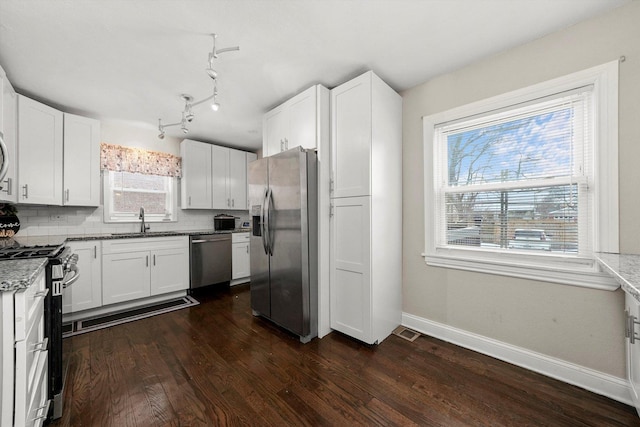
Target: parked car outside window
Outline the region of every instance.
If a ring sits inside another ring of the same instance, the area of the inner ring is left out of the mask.
[[[542,250],[551,251],[551,243],[542,229],[516,229],[512,240],[510,240],[508,245],[509,249],[538,250]]]

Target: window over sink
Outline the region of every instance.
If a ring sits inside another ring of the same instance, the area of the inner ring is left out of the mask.
[[[606,289],[615,287],[608,277],[599,272],[593,257],[594,251],[618,251],[617,128],[617,62],[604,65],[423,118],[425,146],[425,261],[430,265],[477,271]]]
[[[176,178],[168,176],[152,175],[119,171],[104,170],[103,180],[104,184],[104,221],[109,223],[118,222],[139,222],[140,207],[144,208],[146,222],[162,222],[177,221],[177,187]]]

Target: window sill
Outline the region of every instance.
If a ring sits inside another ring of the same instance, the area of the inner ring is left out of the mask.
[[[434,253],[422,254],[427,265],[431,266],[449,268],[519,278],[604,290],[613,291],[619,288],[619,284],[608,274],[599,270],[597,263],[594,259],[559,259],[555,257],[517,255],[497,253],[489,256],[475,254],[471,251],[442,249]]]

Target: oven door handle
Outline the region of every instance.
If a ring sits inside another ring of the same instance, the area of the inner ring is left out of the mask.
[[[68,287],[75,283],[79,278],[80,276],[80,270],[76,264],[69,266],[69,272],[70,272],[74,273],[72,277],[71,278],[67,280],[63,280],[63,281],[62,285],[63,289]],[[65,274],[65,279],[66,279],[66,275]]]

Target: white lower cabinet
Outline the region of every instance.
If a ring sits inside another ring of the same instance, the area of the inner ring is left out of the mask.
[[[105,305],[123,302],[150,296],[150,279],[151,275],[149,265],[149,251],[138,251],[136,252],[130,252],[111,254],[103,254],[103,273],[102,277],[103,287],[103,302]]]
[[[180,247],[156,250],[151,252],[151,280],[150,293],[152,296],[186,289],[189,287],[189,254],[188,247],[180,245]]]
[[[102,300],[104,305],[126,302],[159,294],[188,289],[189,285],[189,259],[188,236],[178,236],[176,237],[163,237],[107,240],[103,241],[102,271]]]
[[[249,233],[232,233],[232,280],[244,279],[250,276],[250,250],[249,242],[250,240]]]
[[[101,274],[102,258],[101,241],[97,240],[90,241],[75,241],[67,242],[68,245],[78,257],[77,265],[81,274],[77,281],[63,290],[63,314],[67,314],[95,308],[102,306],[102,291]]]
[[[2,378],[0,394],[0,426],[39,426],[43,424],[47,414],[48,407],[47,400],[48,356],[47,341],[44,337],[44,302],[46,295],[45,274],[43,270],[30,287],[19,291],[5,291],[0,294],[2,309],[0,335],[2,342],[1,360],[2,364]]]
[[[373,314],[372,309],[371,268],[370,197],[366,196],[333,200],[333,214],[331,224],[331,241],[330,276],[331,290],[330,297],[331,327],[352,337],[371,344],[377,340],[372,331]]]
[[[627,376],[630,386],[630,393],[636,409],[640,414],[640,333],[635,332],[638,328],[640,320],[640,303],[631,295],[625,292],[626,328],[625,334],[627,338],[626,342],[627,362]]]

